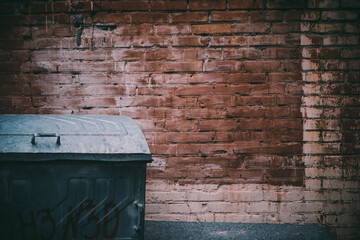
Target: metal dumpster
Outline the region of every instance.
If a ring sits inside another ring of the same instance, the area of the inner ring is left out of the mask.
[[[0,115],[0,239],[143,239],[144,229],[144,210],[146,163],[151,161],[151,155],[142,131],[131,118],[120,116],[93,116],[55,115]]]

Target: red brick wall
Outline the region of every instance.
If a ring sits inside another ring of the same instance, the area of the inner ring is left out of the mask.
[[[299,23],[283,24],[287,12],[279,10],[264,10],[263,1],[254,1],[246,4],[238,1],[150,1],[133,2],[117,1],[83,2],[56,1],[50,2],[33,2],[21,4],[6,4],[2,9],[7,9],[2,16],[2,47],[3,59],[1,70],[6,73],[2,87],[2,113],[124,114],[135,118],[144,131],[155,159],[166,165],[166,169],[154,168],[149,170],[149,178],[175,180],[186,183],[202,182],[221,183],[236,183],[240,182],[302,185],[304,170],[299,156],[302,152],[302,128],[300,108],[301,100],[301,73],[300,32]]]
[[[161,220],[234,221],[297,223],[321,223],[334,225],[342,236],[351,236],[359,223],[359,109],[360,105],[359,62],[359,2],[348,0],[299,0],[295,1],[273,0],[203,0],[149,1],[1,1],[0,8],[0,113],[69,114],[101,114],[126,115],[134,118],[144,131],[155,160],[148,170],[150,211],[149,215]],[[216,200],[229,207],[204,209],[206,195],[185,195],[174,185],[217,190],[222,186],[242,194],[242,189],[255,198],[227,198],[225,193]],[[159,186],[177,194],[173,199],[161,199]],[[293,209],[286,202],[303,206],[287,215],[281,209]],[[247,208],[233,208],[234,200],[244,201]],[[191,210],[180,210],[197,201],[200,207]],[[338,203],[343,207],[343,212],[331,211]],[[185,217],[194,214],[194,218],[172,217],[179,214]],[[180,205],[171,205],[177,196]],[[230,214],[241,214],[242,219]]]

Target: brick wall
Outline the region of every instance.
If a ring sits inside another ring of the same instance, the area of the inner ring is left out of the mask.
[[[2,1],[0,5],[0,113],[66,114],[99,114],[126,115],[134,118],[144,131],[155,160],[148,170],[147,199],[147,219],[160,220],[319,224],[333,226],[342,238],[355,238],[356,228],[360,225],[359,156],[360,57],[359,44],[359,1],[343,0],[308,0],[286,1],[277,0],[158,1]]]

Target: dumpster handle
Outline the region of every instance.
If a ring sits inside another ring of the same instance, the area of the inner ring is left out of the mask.
[[[36,142],[35,138],[38,137],[57,137],[57,139],[56,144],[59,145],[61,144],[60,139],[60,135],[56,133],[35,133],[35,135],[34,133],[31,141],[31,144],[35,145],[36,143]]]
[[[137,231],[141,231],[142,227],[141,226],[141,221],[144,209],[143,204],[142,204],[137,201],[135,201],[134,204],[138,211],[138,221],[137,225],[134,226],[134,230]]]

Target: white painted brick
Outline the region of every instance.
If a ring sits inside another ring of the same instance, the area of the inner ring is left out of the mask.
[[[315,213],[311,214],[307,213],[308,214],[304,214],[304,223],[307,224],[319,224],[320,222],[320,215],[319,213]]]
[[[298,190],[293,190],[295,191],[285,191],[281,192],[269,191],[264,191],[264,200],[267,201],[285,202],[290,201],[299,201],[303,199],[303,196],[302,191]]]
[[[280,203],[280,207],[279,208],[282,215],[285,211],[285,213],[289,213],[304,214],[317,212],[321,211],[323,207],[323,203],[319,202],[286,202],[284,203]]]
[[[304,200],[307,201],[336,201],[341,200],[341,196],[340,192],[332,191],[304,191]]]
[[[304,119],[303,125],[303,129],[306,130],[316,130],[320,129],[329,130],[340,130],[340,121],[338,120],[333,120],[325,119],[327,120],[309,119]]]
[[[330,107],[340,106],[340,99],[339,97],[329,96],[323,97],[325,96],[306,96],[302,98],[303,107],[304,106],[308,107],[313,106],[332,106]]]
[[[342,169],[337,168],[333,167],[327,167],[323,168],[305,168],[305,176],[309,178],[317,178],[321,177],[330,178],[340,178],[342,175]]]
[[[146,220],[161,221],[181,221],[194,222],[198,221],[197,217],[195,215],[187,214],[184,215],[180,214],[148,214],[150,215],[146,215]]]
[[[321,77],[320,79],[321,74],[320,73],[312,72],[303,72],[302,74],[302,78],[304,82],[316,82],[320,81]]]
[[[217,201],[224,200],[224,198],[222,196],[222,192],[213,192],[215,193],[204,192],[196,190],[197,191],[193,190],[195,191],[190,191],[186,193],[186,199],[189,201]]]
[[[303,107],[301,108],[302,116],[305,118],[321,118],[322,112],[323,114],[323,109],[319,108],[311,107]]]
[[[159,180],[148,181],[146,196],[146,219],[158,221],[228,222],[270,223],[315,224],[320,223],[320,215],[324,215],[322,222],[336,227],[343,226],[351,227],[360,224],[358,219],[354,219],[353,212],[360,212],[360,197],[359,182],[353,178],[358,176],[357,168],[359,164],[358,160],[349,163],[349,167],[345,171],[345,175],[340,167],[343,163],[342,155],[326,156],[317,156],[305,155],[302,159],[306,167],[304,183],[305,187],[283,186],[277,186],[266,184],[240,184],[222,185],[210,184],[180,185]],[[345,181],[344,176],[354,180]]]
[[[146,182],[146,191],[162,191],[160,192],[171,191],[173,188],[174,187],[170,184],[164,181],[158,180],[151,180]]]
[[[247,215],[233,214],[227,214],[226,216],[225,214],[224,221],[227,222],[240,222],[257,223],[265,223],[265,219],[264,215],[259,215],[251,214]]]
[[[302,60],[302,69],[306,71],[307,70],[318,70],[320,66],[320,65],[318,61],[306,60]]]
[[[344,184],[344,188],[347,189],[360,189],[360,181],[352,180],[354,181],[345,181]]]
[[[305,186],[305,188],[308,190],[320,190],[322,186],[322,183],[320,179],[306,179],[304,180]]]
[[[270,214],[266,214],[265,217],[265,222],[268,223],[279,223],[279,214],[277,213],[274,213]]]
[[[229,185],[221,185],[219,188],[219,190],[226,190],[235,191],[239,191],[248,190],[246,191],[255,190],[261,190],[262,188],[263,187],[259,184],[233,184]]]
[[[323,182],[323,188],[326,189],[343,189],[344,187],[344,181],[336,179],[324,179]]]
[[[315,96],[307,96],[302,98],[302,102],[305,107],[317,106],[321,106],[322,105],[321,102],[321,97]]]
[[[255,213],[276,213],[278,210],[278,203],[271,202],[267,201],[268,202],[253,202],[249,203],[248,212],[252,214]]]
[[[278,186],[278,185],[263,184],[262,187],[263,191],[274,191],[279,192],[294,191],[298,191],[302,190],[302,187],[287,185]]]
[[[284,213],[279,215],[279,221],[282,222],[292,224],[299,224],[304,222],[304,216],[302,215],[288,213]]]
[[[201,222],[225,222],[225,218],[226,214],[216,213],[206,213],[204,214],[199,214],[197,215],[197,219]]]
[[[322,213],[325,214],[337,214],[339,215],[345,212],[346,211],[346,207],[343,203],[333,202],[326,202],[328,203],[324,203],[324,208],[322,209]]]
[[[191,187],[190,189],[194,189],[198,190],[211,192],[212,191],[216,191],[219,187],[219,185],[217,184],[198,184],[194,185],[189,187]],[[188,189],[190,188],[186,188]]]
[[[304,84],[302,90],[303,88],[303,92],[305,95],[316,94],[321,94],[321,89],[320,91],[321,85],[313,84]]]
[[[305,166],[317,166],[320,162],[322,158],[321,156],[304,156],[302,159],[304,163]]]
[[[351,191],[343,191],[342,194],[341,199],[344,201],[360,201],[360,192],[358,188],[357,190]]]
[[[327,154],[325,153],[332,154],[336,154],[340,152],[340,143],[305,143],[303,146],[303,153],[308,154],[323,154],[321,153]]]
[[[263,191],[224,191],[222,192],[221,193],[222,199],[226,200],[224,201],[237,202],[253,202],[262,201],[264,197],[263,196]]]
[[[164,204],[146,204],[146,209],[145,207],[146,214],[152,214],[161,213],[166,214],[167,212],[167,206]]]
[[[352,216],[348,214],[342,214],[340,215],[336,214],[332,214],[334,215],[327,214],[325,218],[325,223],[336,227],[337,226],[351,225],[355,223],[353,222],[356,221],[356,217]],[[359,223],[360,225],[360,222]]]
[[[333,167],[327,167],[323,169],[323,177],[330,178],[341,178],[343,174],[343,170],[339,168]]]
[[[187,203],[190,209],[190,212],[193,213],[202,213],[210,211],[208,209],[208,204],[209,204],[211,203],[203,202],[189,202]]]
[[[208,210],[209,212],[220,213],[245,213],[247,209],[248,205],[248,203],[239,203],[221,202],[209,202],[208,205]]]
[[[183,192],[147,192],[146,195],[146,202],[152,203],[169,202],[180,201],[184,201],[186,198],[186,194]]]
[[[304,131],[303,134],[303,141],[310,141],[315,142],[320,140],[320,132],[318,131]]]
[[[173,213],[177,214],[175,213],[182,214],[190,214],[190,206],[189,208],[188,204],[184,203],[179,203],[177,204],[170,204],[168,205],[169,213]]]

